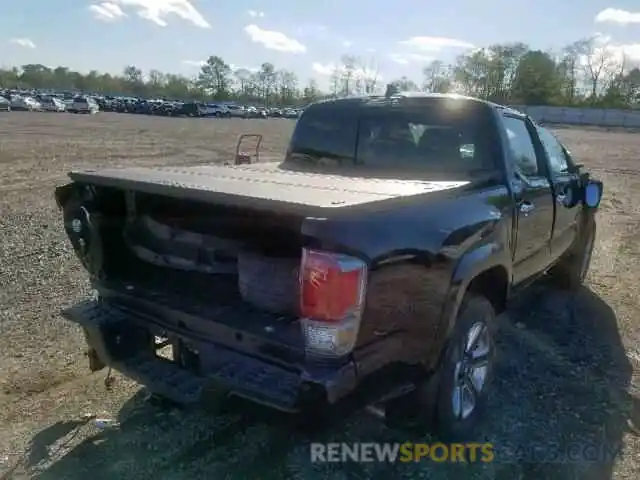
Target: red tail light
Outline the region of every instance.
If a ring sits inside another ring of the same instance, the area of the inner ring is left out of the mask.
[[[367,273],[366,264],[357,258],[340,254],[304,249],[300,271],[300,312],[303,318],[303,328],[308,348],[316,353],[338,355],[343,354],[353,348],[358,330],[363,305]]]
[[[301,314],[305,317],[321,321],[338,321],[346,317],[359,306],[362,293],[362,286],[364,271],[362,264],[358,261],[345,262],[343,258],[332,254],[310,250],[304,250],[301,271]]]

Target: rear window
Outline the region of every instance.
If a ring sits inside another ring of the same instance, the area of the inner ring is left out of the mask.
[[[353,162],[355,157],[358,117],[358,110],[352,107],[343,106],[338,103],[328,108],[322,104],[311,106],[299,119],[291,139],[290,153],[316,154],[336,160],[344,159]]]
[[[493,152],[491,123],[488,119],[488,109],[481,104],[469,101],[437,98],[425,98],[415,101],[393,105],[388,102],[354,104],[347,102],[341,102],[314,105],[306,110],[297,123],[290,145],[290,160],[294,161],[298,158],[308,162],[317,159],[332,161],[340,165],[369,169],[417,171],[462,174],[486,172],[495,168],[495,159]]]

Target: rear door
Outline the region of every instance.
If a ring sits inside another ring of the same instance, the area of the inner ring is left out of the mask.
[[[515,245],[513,251],[513,281],[516,285],[532,279],[545,270],[551,263],[551,235],[554,219],[554,201],[550,182],[549,182],[544,154],[539,145],[534,125],[524,117],[504,113],[502,116],[511,149],[508,159],[514,173],[512,184],[516,203],[515,222]]]
[[[555,201],[553,206],[555,211],[551,245],[551,253],[553,261],[561,256],[573,243],[578,233],[578,221],[581,211],[581,203],[574,205],[566,202],[569,198],[568,187],[572,181],[577,180],[578,175],[571,163],[571,159],[567,156],[566,151],[556,137],[547,129],[537,126],[537,131],[544,150],[548,166],[549,178],[551,182]]]

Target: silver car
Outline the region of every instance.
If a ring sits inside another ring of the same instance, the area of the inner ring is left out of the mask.
[[[227,107],[229,114],[230,117],[241,118],[248,118],[248,114],[245,108],[245,107],[238,105],[228,105]]]
[[[66,106],[63,101],[56,97],[43,97],[39,99],[44,111],[59,112],[63,112],[66,110]]]
[[[67,111],[74,113],[87,113],[91,114],[98,113],[99,107],[97,103],[94,99],[90,97],[80,96],[73,97],[73,101],[70,107],[67,107]]]
[[[7,111],[7,112],[11,110],[11,104],[9,100],[3,96],[0,96],[0,111]]]
[[[42,111],[42,106],[38,101],[31,97],[27,96],[13,95],[10,100],[11,109],[15,111]]]

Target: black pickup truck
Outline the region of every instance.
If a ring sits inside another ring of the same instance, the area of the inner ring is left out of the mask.
[[[70,172],[71,183],[56,189],[55,196],[63,214],[66,233],[91,279],[95,295],[62,313],[82,326],[86,336],[90,367],[93,371],[109,366],[144,384],[153,393],[180,403],[197,402],[210,387],[282,410],[314,416],[339,405],[378,405],[388,419],[411,418],[429,421],[441,438],[467,436],[478,423],[492,369],[496,318],[516,293],[544,274],[563,288],[579,288],[588,270],[596,232],[595,216],[603,190],[602,182],[592,179],[550,132],[516,110],[476,99],[452,95],[393,93],[385,96],[331,100],[309,105],[298,120],[283,162],[168,168],[133,168]],[[160,348],[172,350],[168,358],[157,353]]]

